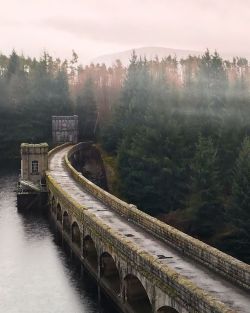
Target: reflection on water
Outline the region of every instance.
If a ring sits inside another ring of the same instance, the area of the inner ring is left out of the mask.
[[[16,201],[15,186],[17,178],[15,174],[9,174],[0,172],[0,312],[9,313],[103,313],[117,313],[111,306],[109,302],[102,297],[102,302],[98,301],[98,289],[96,285],[90,278],[87,273],[80,271],[78,266],[72,262],[60,245],[61,242],[51,230],[47,218],[40,216],[25,216],[17,212],[16,205]]]

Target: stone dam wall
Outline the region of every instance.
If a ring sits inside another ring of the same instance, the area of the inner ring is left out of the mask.
[[[236,313],[225,305],[184,277],[172,269],[165,265],[163,266],[157,258],[140,249],[126,237],[122,235],[104,223],[86,208],[73,199],[70,195],[63,190],[58,182],[54,179],[53,174],[48,171],[46,175],[47,186],[51,196],[55,197],[62,207],[67,208],[68,212],[72,215],[72,219],[77,221],[81,227],[91,229],[91,232],[96,236],[118,256],[121,260],[134,268],[146,278],[154,288],[172,299],[182,307],[180,312],[199,313]],[[64,164],[65,168],[75,180],[79,182],[87,191],[106,204],[119,214],[123,216],[128,220],[136,224],[150,232],[157,237],[178,249],[184,253],[219,272],[226,276],[235,271],[232,280],[249,289],[249,266],[191,237],[186,235],[179,231],[138,210],[135,206],[120,200],[89,181],[73,168],[69,160],[78,150],[86,148],[86,144],[82,143],[71,148],[64,159]],[[50,151],[49,155],[50,159],[57,152],[68,145],[64,144],[63,146],[57,147]],[[206,255],[213,262],[212,266],[207,264]],[[222,269],[223,264],[229,268],[223,271]]]
[[[192,258],[208,267],[227,278],[227,279],[244,288],[250,291],[250,266],[190,236],[158,220],[139,210],[133,205],[125,202],[105,191],[88,180],[73,168],[69,161],[73,154],[82,149],[87,145],[84,143],[79,143],[71,148],[67,155],[65,157],[65,164],[67,169],[76,180],[88,191],[97,198],[109,206],[118,213],[139,226],[152,233],[153,235],[167,243],[184,254]]]

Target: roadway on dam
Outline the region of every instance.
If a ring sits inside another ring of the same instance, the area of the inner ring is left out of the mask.
[[[85,190],[80,184],[73,179],[65,168],[64,163],[64,157],[72,146],[67,146],[55,153],[49,160],[49,171],[51,175],[66,193],[67,193],[76,201],[90,210],[104,223],[114,229],[122,235],[125,236],[140,248],[155,257],[160,256],[165,256],[165,258],[159,258],[159,262],[166,265],[185,277],[204,290],[212,295],[216,299],[227,305],[231,309],[241,313],[250,313],[250,297],[249,293],[234,285],[212,271],[196,262],[192,259],[184,256],[180,253],[172,248],[162,241],[121,216]]]

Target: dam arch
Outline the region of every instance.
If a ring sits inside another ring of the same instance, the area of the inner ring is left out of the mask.
[[[57,209],[55,197],[52,195],[51,204],[52,211],[56,216],[56,209]]]
[[[153,309],[146,290],[141,282],[138,277],[132,274],[128,274],[124,279],[125,296],[125,300],[128,305],[132,310],[132,312],[136,313],[138,312],[149,313],[153,313]]]
[[[79,249],[81,249],[81,235],[80,228],[77,222],[75,221],[74,221],[71,227],[72,241],[77,247]]]
[[[179,313],[177,310],[169,306],[164,306],[160,308],[157,310],[157,313]]]
[[[71,229],[70,224],[70,220],[69,215],[67,211],[64,211],[63,216],[63,231],[69,235],[70,235],[70,231]]]
[[[83,256],[86,261],[91,268],[97,273],[98,269],[98,255],[96,247],[94,242],[91,236],[89,235],[88,235],[84,237],[83,242]]]
[[[100,257],[100,277],[116,295],[120,294],[121,288],[121,280],[119,270],[112,255],[107,252],[103,252]]]
[[[59,223],[62,224],[62,209],[60,204],[58,203],[57,207],[56,208],[56,218]]]

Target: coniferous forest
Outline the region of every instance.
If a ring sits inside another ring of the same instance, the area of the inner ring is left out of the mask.
[[[8,159],[18,159],[20,142],[51,142],[51,116],[74,114],[79,115],[80,131],[80,139],[94,139],[114,161],[117,171],[119,196],[131,203],[135,204],[142,210],[246,262],[250,263],[250,68],[247,59],[237,57],[230,61],[222,59],[218,53],[206,51],[200,57],[190,56],[186,59],[180,60],[170,56],[163,59],[146,60],[133,54],[128,67],[124,67],[118,59],[112,67],[107,67],[103,64],[91,64],[84,67],[79,64],[77,55],[74,51],[70,60],[55,59],[46,52],[38,60],[16,54],[14,50],[10,56],[0,55],[0,154],[1,163]]]

